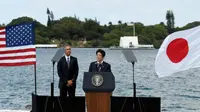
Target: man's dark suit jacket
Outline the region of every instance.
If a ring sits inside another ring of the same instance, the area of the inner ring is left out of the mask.
[[[98,65],[97,61],[93,61],[95,62],[91,62],[89,69],[89,72],[107,72],[111,72],[111,65],[104,61],[103,61],[102,65],[102,69],[99,71],[98,70]]]
[[[77,58],[72,56],[70,56],[70,67],[68,70],[68,66],[65,56],[63,56],[59,61],[57,67],[58,76],[60,77],[59,84],[59,88],[61,88],[64,84],[66,85],[68,80],[73,80],[73,87],[76,87],[76,82],[78,74],[79,69],[78,64]]]

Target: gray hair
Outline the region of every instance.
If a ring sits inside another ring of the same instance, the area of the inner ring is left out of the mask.
[[[72,46],[68,44],[65,44],[64,47],[64,49],[69,46],[70,47]]]

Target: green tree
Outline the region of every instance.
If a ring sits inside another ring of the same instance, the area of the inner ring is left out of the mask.
[[[159,25],[165,26],[164,22],[160,22]]]
[[[51,28],[51,21],[50,16],[48,16],[47,27],[50,28]]]
[[[53,25],[54,17],[53,11],[50,11],[48,7],[47,10],[47,17],[48,15],[47,26],[48,28],[52,29]]]
[[[85,31],[84,33],[83,23],[77,19],[72,17],[66,17],[62,18],[58,24],[56,24],[60,26],[58,27],[63,29],[59,29],[66,34],[68,34],[70,38],[68,39],[74,39],[72,40],[76,39],[75,40],[79,39],[84,38],[84,35]],[[76,38],[72,38],[76,35],[79,37]]]
[[[193,28],[200,25],[200,21],[195,21],[191,23],[189,23],[180,29],[182,29],[183,30]]]
[[[112,22],[107,23],[110,25],[108,26],[112,26]]]
[[[48,38],[44,38],[39,35],[36,35],[36,44],[48,44],[50,42]]]
[[[101,34],[98,33],[93,31],[87,31],[85,34],[87,40],[97,40],[101,38]]]
[[[86,20],[83,27],[85,30],[86,31],[93,31],[98,32],[98,31],[100,27],[100,25],[95,21],[91,19],[86,19]]]
[[[20,17],[12,20],[8,25],[9,26],[10,25],[14,25],[26,23],[30,23],[35,22],[37,26],[38,24],[38,22],[41,27],[42,26],[39,22],[36,21],[33,20],[35,19],[25,16],[24,17]]]
[[[104,37],[103,44],[103,46],[107,47],[114,46],[118,46],[119,44],[120,37],[124,35],[124,34],[121,30],[117,29],[115,29],[109,33],[105,33],[103,37]]]
[[[122,23],[121,19],[120,21],[119,19],[118,24],[121,25]]]
[[[47,9],[47,13],[45,14],[49,15],[50,13],[50,11],[48,7]]]
[[[41,32],[45,32],[44,31],[46,27],[37,21],[32,18],[28,17],[18,17],[20,18],[13,19],[8,25],[8,26],[11,25],[15,25],[25,23],[30,23],[34,22],[35,24],[35,30],[37,30]]]
[[[108,26],[109,31],[112,31],[114,28],[112,22],[110,22],[109,21]]]
[[[123,24],[121,20],[119,20],[117,25],[113,25],[112,22],[109,22],[108,25],[100,25],[96,18],[94,20],[90,19],[85,19],[85,21],[81,21],[76,15],[73,17],[64,17],[60,19],[56,20],[54,20],[54,16],[53,11],[51,11],[47,8],[48,21],[46,26],[40,23],[32,18],[28,17],[21,17],[13,19],[8,25],[14,25],[24,23],[28,23],[33,22],[35,23],[35,27],[36,43],[51,43],[52,40],[55,40],[57,44],[58,43],[62,44],[63,43],[70,43],[74,46],[89,47],[103,47],[118,46],[119,44],[120,37],[125,36],[132,36],[133,34],[133,25],[127,25],[126,21]],[[183,27],[174,27],[174,15],[172,11],[168,11],[166,15],[167,22],[166,26],[162,21],[158,24],[145,26],[145,25],[139,22],[134,22],[136,35],[138,36],[139,42],[141,44],[153,44],[155,48],[159,48],[165,38],[168,34],[173,32],[176,31],[183,30],[195,27],[200,25],[200,22],[198,21],[193,22],[188,24]],[[82,44],[84,39],[87,39],[87,44]],[[0,24],[0,27],[5,26],[5,25]]]
[[[0,28],[3,27],[5,27],[5,24],[0,24]]]
[[[174,32],[175,22],[174,23],[175,18],[172,10],[168,10],[166,14],[167,25],[168,33],[170,34]]]

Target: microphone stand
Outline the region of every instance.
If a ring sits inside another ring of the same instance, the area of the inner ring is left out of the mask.
[[[54,97],[54,69],[55,61],[51,62],[53,63],[53,82],[51,84],[51,97]]]
[[[54,69],[55,61],[51,62],[53,63],[53,81],[51,83],[51,92],[52,104],[53,112],[54,110],[54,105],[55,101],[54,96]]]
[[[50,101],[49,98],[46,99],[46,103],[45,112],[49,112],[47,111],[51,110],[51,112],[54,112],[59,111],[55,109],[55,104],[56,98],[54,96],[54,66],[56,62],[54,61],[52,62],[53,66],[53,81],[51,83],[51,92]],[[60,106],[59,107],[60,111],[58,112],[63,112],[63,111],[59,98],[57,98],[57,103],[59,104],[56,104]],[[50,102],[50,106],[48,105],[49,103]]]
[[[131,62],[133,66],[133,98],[134,96],[133,101],[134,104],[133,105],[133,112],[135,112],[136,98],[136,84],[134,78],[134,66],[135,62]]]

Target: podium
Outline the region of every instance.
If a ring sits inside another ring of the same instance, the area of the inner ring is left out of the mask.
[[[114,92],[115,86],[115,79],[112,73],[110,72],[86,72],[84,73],[83,84],[83,89],[85,93],[86,98],[87,112],[111,112],[111,97],[113,90]]]

